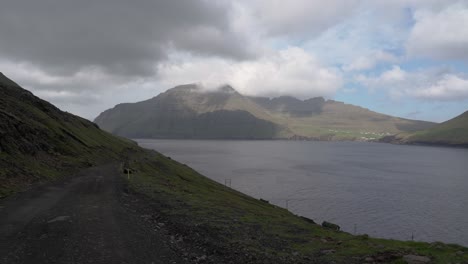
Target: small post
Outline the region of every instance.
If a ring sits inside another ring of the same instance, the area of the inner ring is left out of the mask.
[[[411,240],[414,241],[414,233],[412,231],[411,236]]]
[[[286,208],[288,211],[288,207],[289,199],[286,199]]]
[[[229,178],[230,179],[225,179],[225,186],[229,187],[230,189],[231,187],[231,179]]]

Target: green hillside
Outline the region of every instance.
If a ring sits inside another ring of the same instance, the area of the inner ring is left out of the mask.
[[[0,73],[0,197],[24,188],[32,183],[44,181],[63,176],[74,171],[79,168],[88,167],[104,161],[117,158],[126,150],[134,149],[137,145],[125,139],[120,139],[98,128],[94,123],[68,113],[63,112],[51,104],[37,97],[20,87],[15,83]]]
[[[267,109],[272,116],[274,116],[276,122],[288,128],[293,134],[298,136],[320,140],[374,140],[390,134],[395,134],[405,131],[415,131],[433,126],[435,124],[428,122],[411,120],[394,117],[374,112],[364,108],[332,100],[325,101],[323,98],[314,98],[303,101],[292,97],[282,97],[273,99],[263,98],[252,98],[257,102]]]
[[[215,91],[204,91],[196,85],[182,85],[171,89],[149,100],[137,103],[127,104],[121,104],[103,112],[95,120],[102,128],[114,134],[131,138],[189,138],[286,139],[339,140],[375,140],[383,136],[429,128],[434,123],[403,119],[381,114],[359,107],[321,98],[302,100],[286,96],[277,98],[251,97],[244,96],[229,86],[225,86]]]
[[[153,205],[158,214],[158,221],[166,221],[178,234],[175,240],[189,241],[206,248],[205,254],[209,256],[213,255],[222,258],[214,263],[344,263],[464,263],[468,261],[468,249],[455,245],[446,245],[440,242],[430,243],[377,239],[364,235],[355,235],[323,227],[309,219],[297,216],[287,210],[271,204],[267,201],[255,199],[208,179],[190,168],[158,153],[154,153],[130,163],[130,167],[136,171],[128,181],[128,191],[144,195],[146,203]],[[424,262],[408,262],[415,258]]]
[[[437,125],[429,129],[418,131],[413,133],[397,135],[396,140],[404,143],[415,144],[432,144],[436,145],[459,146],[468,146],[468,111],[459,116]]]

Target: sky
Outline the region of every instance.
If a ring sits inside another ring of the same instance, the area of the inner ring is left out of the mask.
[[[245,95],[274,97],[288,95],[304,99],[319,96],[361,106],[382,113],[408,118],[442,122],[468,110],[468,0],[287,0],[133,0],[3,0],[0,10],[0,71],[30,91],[64,110],[92,120],[101,112],[119,103],[140,101],[151,98],[168,89],[180,84],[197,83],[210,90],[227,83]]]

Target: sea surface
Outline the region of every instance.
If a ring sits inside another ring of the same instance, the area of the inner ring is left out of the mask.
[[[142,139],[137,141],[143,147],[154,149],[180,162],[188,165],[210,178],[254,197],[268,200],[272,203],[287,208],[292,212],[312,219],[320,223],[325,220],[338,224],[347,232],[391,239],[454,243],[468,246],[468,149],[419,146],[406,146],[376,143],[346,142],[272,141],[167,140],[152,140]]]

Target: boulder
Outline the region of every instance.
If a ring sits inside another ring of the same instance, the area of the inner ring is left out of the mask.
[[[426,256],[410,255],[405,255],[404,257],[403,255],[403,260],[407,262],[405,263],[412,264],[421,264],[430,263],[431,259],[430,258]]]
[[[332,223],[331,222],[323,221],[322,223],[322,227],[338,231],[340,230],[340,226]]]
[[[315,221],[311,219],[303,216],[301,216],[299,217],[309,223],[313,224],[317,224],[314,222]]]

